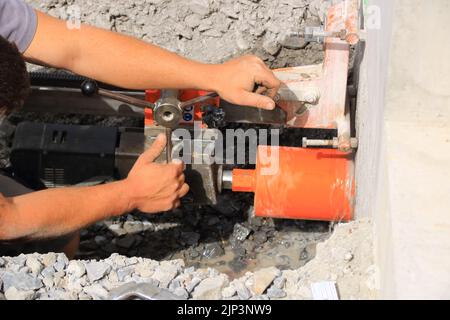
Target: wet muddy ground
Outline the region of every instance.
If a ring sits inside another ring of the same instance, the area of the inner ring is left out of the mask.
[[[275,266],[281,270],[301,267],[315,256],[316,244],[328,238],[331,230],[329,223],[317,222],[278,220],[254,217],[251,204],[252,196],[227,193],[221,196],[221,202],[218,206],[190,207],[182,207],[172,212],[156,215],[133,214],[110,221],[101,222],[82,232],[80,252],[77,257],[81,259],[101,259],[109,257],[111,253],[117,252],[126,256],[135,256],[161,260],[183,259],[186,265],[200,268],[212,267],[232,278],[239,277],[248,271],[253,271],[266,267]]]

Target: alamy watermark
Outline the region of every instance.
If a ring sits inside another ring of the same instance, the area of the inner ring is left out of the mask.
[[[244,165],[246,164],[255,165],[257,161],[263,175],[272,175],[278,173],[279,163],[279,129],[270,128],[266,129],[225,129],[223,134],[221,130],[209,129],[205,130],[201,128],[201,122],[195,122],[193,131],[182,128],[175,129],[172,133],[173,149],[172,147],[171,158],[181,160],[187,164],[209,164]],[[258,148],[259,144],[269,146],[272,148]]]

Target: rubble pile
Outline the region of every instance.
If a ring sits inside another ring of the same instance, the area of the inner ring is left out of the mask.
[[[228,299],[232,300],[279,299],[312,299],[310,287],[314,281],[335,281],[339,290],[340,299],[364,299],[373,298],[377,284],[377,271],[373,264],[372,253],[371,222],[365,220],[338,225],[330,239],[318,245],[317,256],[302,268],[290,270],[281,270],[276,267],[267,267],[254,272],[247,272],[241,277],[234,279],[212,268],[202,268],[186,267],[182,259],[159,261],[138,257],[127,258],[116,253],[103,260],[68,260],[64,254],[49,253],[42,255],[34,254],[0,258],[0,299],[108,299],[111,290],[130,282],[145,283],[168,291],[183,299]]]
[[[101,0],[97,1],[81,0],[26,0],[37,8],[57,17],[75,22],[79,17],[82,22],[134,36],[163,47],[184,56],[200,61],[211,63],[221,62],[232,57],[248,53],[256,54],[272,67],[283,67],[319,63],[323,58],[322,46],[318,44],[307,44],[300,38],[290,34],[300,32],[305,26],[320,26],[323,22],[325,13],[332,0],[237,0],[188,0],[184,1],[170,0],[133,0],[117,1]]]

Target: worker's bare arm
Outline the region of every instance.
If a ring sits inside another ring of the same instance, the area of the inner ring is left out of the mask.
[[[11,198],[5,198],[0,193],[0,240],[8,240],[20,238],[45,238],[69,233],[82,228],[92,223],[136,209],[149,213],[165,211],[175,208],[180,204],[178,200],[188,192],[188,187],[184,182],[183,163],[175,163],[166,165],[153,163],[154,159],[160,154],[165,145],[165,137],[161,134],[149,150],[142,154],[131,171],[127,179],[104,185],[89,187],[75,187],[45,190]]]
[[[3,198],[6,209],[0,212],[0,240],[10,240],[20,238],[45,238],[69,233],[82,228],[94,222],[116,215],[127,210],[128,204],[123,182],[116,182],[112,184],[90,187],[51,189],[11,198]]]
[[[81,25],[81,29],[68,29],[65,22],[38,12],[38,26],[36,34],[31,44],[25,53],[25,57],[30,61],[70,70],[74,72],[100,81],[127,88],[140,89],[156,88],[201,89],[218,92],[223,98],[233,103],[271,109],[275,106],[272,99],[280,86],[280,82],[258,57],[246,56],[218,65],[200,63],[185,58],[156,46],[131,37],[85,25]],[[268,89],[268,96],[252,93],[255,83]]]

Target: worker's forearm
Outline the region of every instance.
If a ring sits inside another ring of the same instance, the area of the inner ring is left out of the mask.
[[[161,48],[127,36],[88,26],[84,26],[79,30],[72,32],[77,33],[77,39],[79,46],[76,51],[78,54],[73,61],[72,71],[95,79],[122,87],[138,89],[159,88],[176,88],[181,89],[186,88],[214,90],[214,78],[218,66],[199,63],[185,58]]]
[[[31,238],[51,237],[69,233],[79,229],[97,221],[120,214],[130,209],[130,204],[124,183],[120,181],[104,185],[89,187],[72,187],[40,191],[8,199],[8,209],[3,211],[0,215],[0,239],[5,240],[15,239],[24,237]]]

